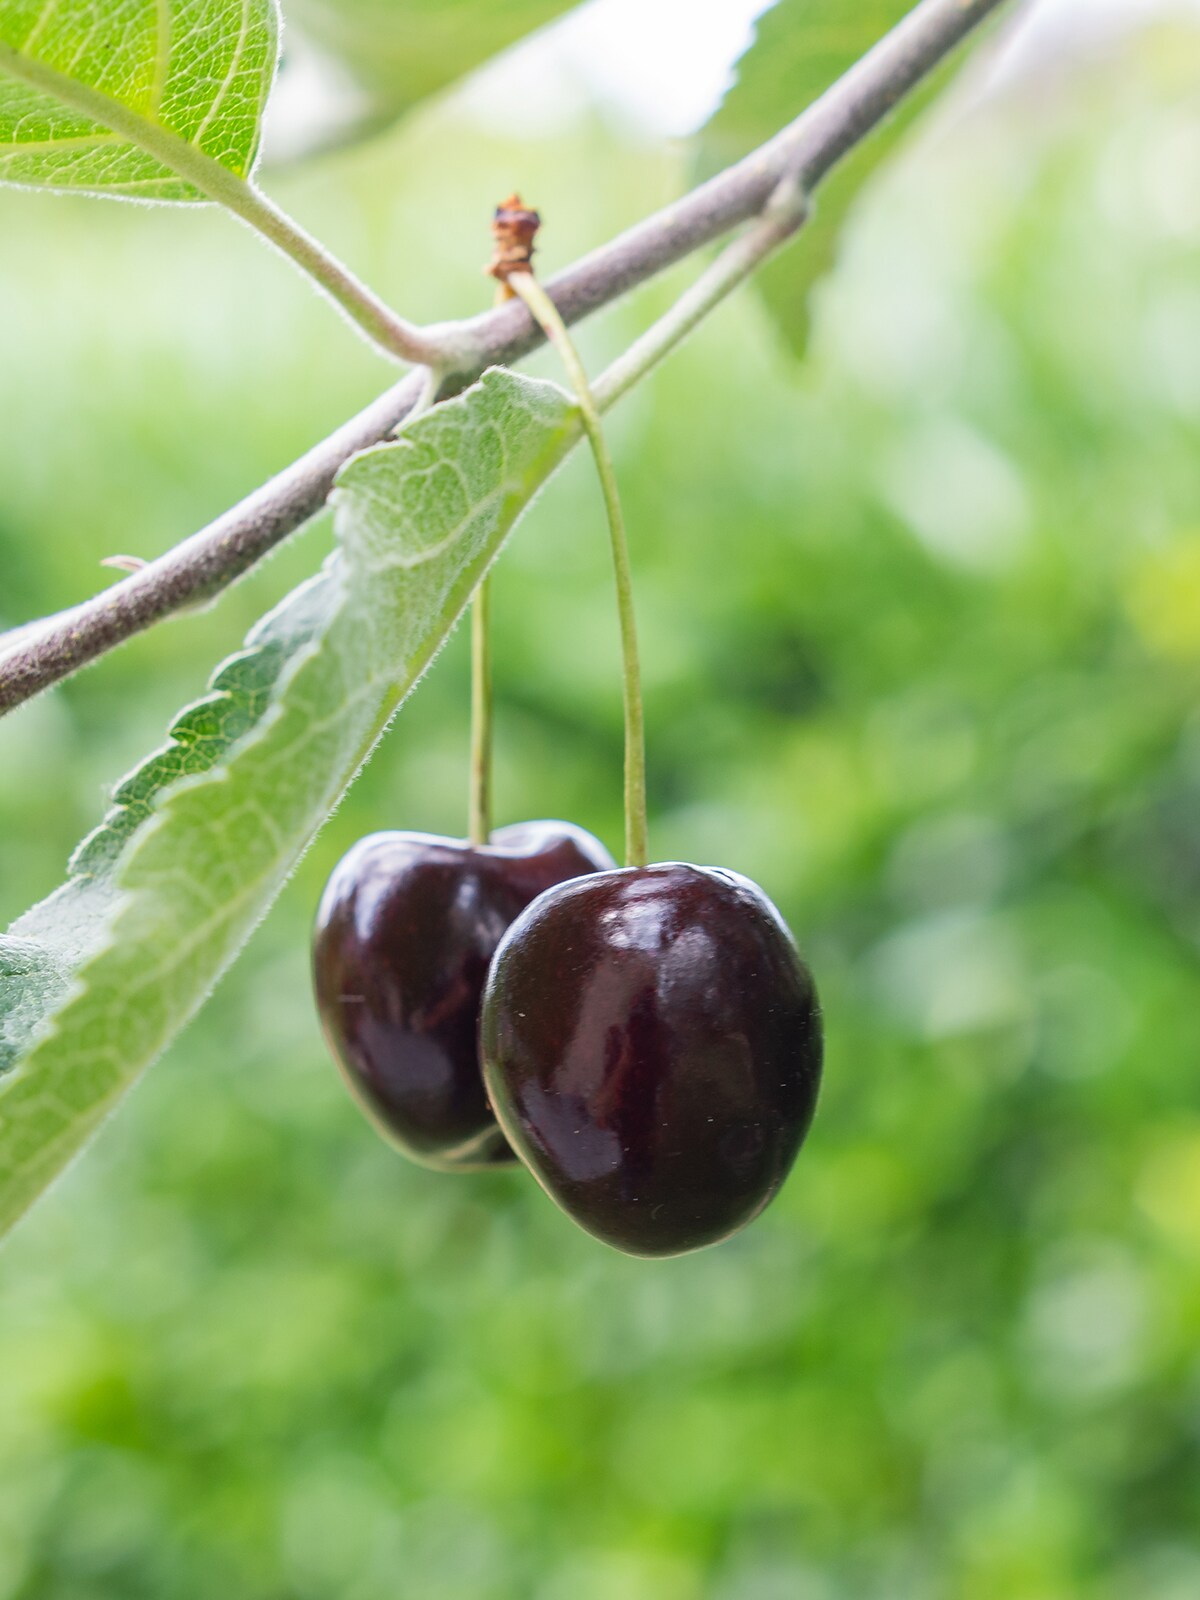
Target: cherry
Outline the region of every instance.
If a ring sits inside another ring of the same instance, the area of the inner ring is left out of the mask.
[[[564,822],[540,821],[497,830],[486,847],[420,833],[380,832],[360,840],[334,869],[319,906],[313,948],[314,981],[319,1012],[328,1043],[354,1094],[387,1136],[410,1157],[444,1169],[479,1167],[514,1159],[488,1105],[478,1061],[477,1032],[481,994],[493,952],[510,923],[527,904],[546,889],[576,875],[612,868],[612,860],[598,839]]]
[[[736,873],[679,863],[605,872],[549,889],[516,919],[497,949],[484,997],[480,1037],[485,1079],[500,1124],[512,1145],[553,1199],[582,1227],[617,1249],[639,1256],[670,1256],[721,1241],[763,1211],[787,1176],[813,1115],[821,1074],[822,1030],[814,984],[779,913],[758,887]]]

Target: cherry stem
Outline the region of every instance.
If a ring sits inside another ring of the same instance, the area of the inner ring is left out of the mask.
[[[628,543],[613,463],[597,405],[585,370],[556,306],[536,279],[526,272],[509,273],[507,283],[522,300],[561,358],[576,394],[583,424],[597,468],[610,531],[622,651],[625,737],[624,795],[627,866],[644,867],[649,857],[646,798],[645,737],[640,668]]]
[[[490,842],[492,822],[493,690],[490,617],[490,579],[486,574],[476,589],[471,608],[471,732],[468,805],[468,839],[471,846],[482,847]],[[493,303],[498,305],[513,297],[504,282],[497,284]]]
[[[471,614],[471,747],[469,789],[469,842],[476,847],[488,844],[491,832],[492,706],[492,688],[490,622],[490,579],[485,577],[480,583],[474,597]]]

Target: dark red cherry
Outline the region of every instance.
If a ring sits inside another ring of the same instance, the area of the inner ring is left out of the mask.
[[[312,961],[317,1002],[327,1041],[350,1086],[383,1132],[409,1156],[440,1168],[478,1167],[513,1159],[488,1105],[479,1066],[477,1036],[482,990],[494,950],[513,919],[542,891],[576,875],[612,868],[612,859],[595,837],[567,823],[543,820],[497,830],[486,848],[421,833],[381,832],[360,840],[334,869],[318,909]]]
[[[756,885],[734,873],[677,863],[602,873],[546,891],[511,925],[494,958],[482,1009],[481,1050],[489,1095],[507,1138],[553,1199],[581,1226],[617,1249],[639,1256],[670,1256],[722,1240],[758,1215],[782,1186],[812,1119],[821,1074],[822,1032],[815,987],[778,912]]]

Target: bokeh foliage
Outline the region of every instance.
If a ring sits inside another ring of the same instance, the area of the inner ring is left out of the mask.
[[[1196,37],[1170,30],[1087,75],[1010,90],[924,143],[861,213],[838,276],[820,295],[812,360],[795,369],[750,295],[729,308],[612,419],[638,570],[647,661],[655,849],[747,870],[778,900],[815,962],[830,1021],[828,1088],[811,1141],[779,1203],[737,1242],[672,1264],[626,1262],[578,1234],[520,1174],[457,1181],[404,1166],[365,1127],[323,1056],[306,988],[306,929],[323,876],[355,836],[376,826],[461,827],[466,739],[466,638],[455,639],[207,1012],[0,1255],[0,1596],[5,1600],[199,1600],[225,1590],[244,1600],[610,1600],[1190,1600],[1200,1588],[1200,1107],[1196,1078],[1200,867],[1200,235]],[[284,268],[218,215],[146,215],[12,194],[0,199],[0,607],[12,623],[90,592],[104,554],[154,553],[200,524],[375,392],[380,366]],[[414,317],[473,309],[487,208],[517,177],[547,213],[546,264],[564,261],[645,211],[680,180],[672,160],[591,125],[525,148],[483,132],[452,102],[376,144],[291,180],[290,205]],[[566,815],[618,841],[620,714],[604,532],[586,461],[554,482],[516,538],[497,577],[501,815]],[[330,537],[318,524],[210,612],[165,627],[0,724],[0,910],[7,918],[53,884],[104,795],[262,608],[320,560]],[[584,349],[598,365],[667,289],[587,330]],[[404,222],[452,190],[457,209],[417,261]]]
[[[361,122],[382,122],[395,117],[519,41],[569,8],[572,0],[406,0],[402,6],[391,0],[288,0],[287,19],[341,64],[364,94]]]
[[[734,81],[699,137],[698,171],[709,177],[759,147],[796,116],[797,109],[811,105],[911,9],[903,0],[867,0],[848,7],[839,0],[779,0],[757,18],[752,42],[734,67]],[[846,220],[862,187],[897,148],[923,112],[942,90],[959,58],[955,57],[903,103],[872,136],[854,149],[822,184],[809,221],[805,249],[768,262],[755,277],[755,290],[763,297],[785,342],[798,356],[804,352],[810,332],[812,291],[835,264]]]

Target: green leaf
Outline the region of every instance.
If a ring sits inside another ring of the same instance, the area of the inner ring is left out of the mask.
[[[578,437],[578,410],[558,386],[493,369],[473,389],[418,418],[398,440],[362,453],[343,469],[333,498],[339,548],[325,568],[260,623],[240,652],[218,669],[204,698],[180,714],[167,743],[117,788],[109,816],[75,853],[68,882],[0,940],[0,1080],[0,1231],[8,1227],[66,1164],[134,1079],[184,1025],[238,952],[376,742],[392,712],[432,660],[521,511]]]
[[[0,181],[140,199],[193,201],[208,197],[212,173],[248,177],[257,153],[261,115],[276,67],[278,22],[275,0],[4,0],[0,7]]]
[[[340,59],[368,95],[367,126],[374,126],[394,118],[419,101],[442,89],[572,7],[574,0],[424,0],[288,0],[287,16],[321,48]]]
[[[861,0],[850,6],[843,0],[780,0],[757,21],[755,40],[737,64],[736,81],[699,138],[700,165],[706,174],[722,169],[768,139],[815,100],[911,9],[912,0]],[[890,120],[854,150],[820,187],[814,214],[797,243],[769,263],[754,279],[788,344],[798,356],[804,353],[809,331],[811,290],[834,264],[841,229],[860,190],[891,153],[946,79],[944,67],[925,87],[906,100]]]

